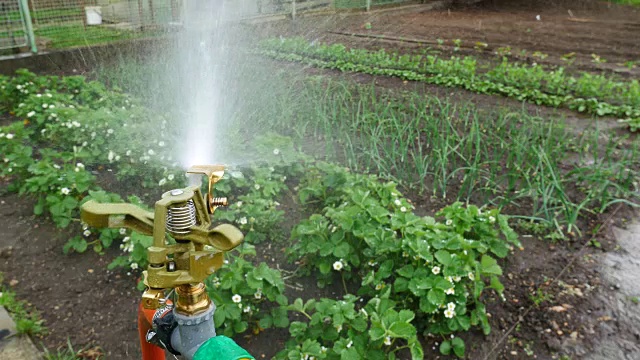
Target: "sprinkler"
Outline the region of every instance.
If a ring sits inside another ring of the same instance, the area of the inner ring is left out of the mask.
[[[203,281],[223,265],[224,252],[232,250],[242,242],[243,236],[239,229],[227,223],[211,228],[211,218],[217,207],[227,206],[227,198],[213,198],[214,184],[224,176],[224,167],[219,165],[198,165],[186,170],[190,174],[200,174],[208,177],[208,192],[204,197],[198,185],[168,191],[155,203],[154,212],[148,212],[132,204],[120,203],[108,204],[89,201],[81,206],[81,220],[94,228],[126,228],[153,237],[153,244],[147,249],[149,265],[143,274],[145,288],[139,305],[138,324],[143,360],[165,360],[165,350],[170,352],[177,359],[176,354],[188,360],[208,360],[212,359],[229,360],[254,359],[251,355],[232,340],[223,336],[216,336],[213,316],[216,308],[206,291]]]

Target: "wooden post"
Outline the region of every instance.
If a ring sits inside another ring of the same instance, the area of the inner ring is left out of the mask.
[[[371,0],[366,0],[366,10],[367,12],[370,11],[371,7]]]

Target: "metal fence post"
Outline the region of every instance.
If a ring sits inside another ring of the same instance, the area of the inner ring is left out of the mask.
[[[294,19],[295,21],[296,15],[296,0],[292,0],[292,11],[291,16],[292,14],[292,19]]]
[[[29,44],[33,53],[37,53],[36,41],[33,29],[31,17],[28,4],[28,0],[19,0],[20,11],[21,11],[24,20]]]

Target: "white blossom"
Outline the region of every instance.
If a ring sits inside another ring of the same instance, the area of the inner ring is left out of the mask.
[[[455,311],[456,305],[454,304],[456,303],[450,302],[446,305],[448,307],[446,308],[453,311],[454,309]]]
[[[165,142],[163,141],[159,141],[158,144],[159,147],[163,147],[165,146]]]
[[[389,346],[391,345],[391,339],[389,336],[385,337],[384,344],[384,345]]]
[[[167,177],[168,180],[170,181],[174,180],[175,176],[174,174],[169,174]]]
[[[86,238],[87,237],[91,235],[91,231],[87,229],[87,230],[84,231],[83,234]]]
[[[7,135],[6,133],[6,138],[10,140],[14,138],[14,134],[10,133],[8,133]]]
[[[276,148],[276,149],[273,150],[273,154],[275,155],[279,155],[280,154],[280,150]]]
[[[451,219],[447,219],[449,220],[446,220],[445,224],[448,226],[452,225],[452,223],[453,223]]]
[[[455,290],[452,286],[452,288],[450,288],[446,290],[445,289],[445,294],[449,295],[453,295],[455,294]]]
[[[64,195],[68,195],[70,193],[70,189],[65,187],[61,189],[61,193]]]
[[[27,117],[31,118],[32,117],[37,113],[34,111],[29,111],[31,112],[27,113]]]
[[[259,290],[255,292],[257,293],[254,293],[254,298],[259,300],[260,299],[262,298],[262,294],[261,289],[257,289]]]
[[[125,235],[127,230],[125,229],[127,228],[121,228],[120,227],[119,232],[121,235]]]
[[[333,269],[337,271],[339,271],[343,269],[344,265],[341,260],[340,260],[333,263]]]
[[[452,318],[456,315],[455,311],[448,309],[444,311],[444,314],[446,318]]]
[[[468,278],[473,281],[474,279],[475,281],[475,277],[474,273],[470,272],[469,271]]]
[[[489,222],[491,223],[495,223],[496,219],[494,216],[489,216]]]
[[[240,303],[242,299],[242,297],[238,294],[236,294],[232,296],[232,301],[235,303]]]
[[[396,206],[400,206],[401,205],[401,201],[398,199],[397,198],[394,202],[394,203]]]
[[[138,269],[138,267],[139,267],[137,263],[134,262],[130,264],[131,269],[134,270]]]
[[[238,223],[242,225],[248,224],[247,223],[247,218],[245,217],[241,217],[243,218],[239,219]]]
[[[440,267],[436,266],[432,268],[432,272],[434,275],[438,275],[439,274],[441,270]]]
[[[154,150],[150,149],[149,149],[147,153],[151,156],[155,154]]]
[[[407,208],[403,206],[400,208],[401,213],[402,212],[406,212],[407,210]]]
[[[110,128],[110,129],[107,130],[107,134],[113,134],[114,130]]]
[[[158,186],[162,186],[166,184],[167,180],[166,178],[162,178],[159,182],[158,184],[160,185]]]

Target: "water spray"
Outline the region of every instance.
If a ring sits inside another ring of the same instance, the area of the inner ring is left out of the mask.
[[[139,306],[138,323],[143,360],[165,360],[165,349],[175,356],[180,355],[189,360],[229,360],[254,359],[248,352],[240,347],[232,340],[223,336],[216,336],[213,316],[216,308],[206,292],[204,280],[223,265],[224,253],[237,247],[243,241],[243,234],[234,225],[224,224],[212,228],[211,217],[219,206],[227,206],[227,199],[213,197],[214,185],[224,176],[224,167],[219,165],[198,165],[190,168],[186,173],[205,175],[208,180],[207,194],[203,196],[199,185],[168,191],[155,203],[154,212],[148,212],[135,205],[123,203],[107,204],[89,201],[81,207],[81,219],[88,225],[99,228],[126,228],[153,237],[153,244],[147,249],[149,265],[143,273],[145,289]]]

